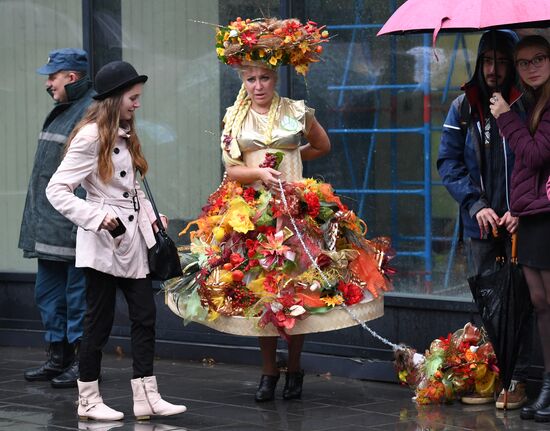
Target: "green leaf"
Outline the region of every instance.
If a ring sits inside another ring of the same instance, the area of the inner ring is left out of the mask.
[[[273,153],[276,159],[275,169],[278,169],[285,155],[283,152],[278,151],[274,153]]]
[[[282,270],[285,273],[289,273],[295,270],[297,266],[295,262],[293,261],[285,260]]]
[[[263,190],[258,198],[257,213],[260,213],[262,215],[255,221],[256,225],[263,225],[261,226],[270,225],[273,223],[273,218],[270,210],[269,205],[271,198],[271,194]]]
[[[321,206],[317,218],[325,222],[331,219],[334,214],[333,210],[326,206]]]
[[[333,307],[325,306],[321,307],[304,307],[307,311],[308,313],[313,314],[324,314],[329,311],[333,309]]]

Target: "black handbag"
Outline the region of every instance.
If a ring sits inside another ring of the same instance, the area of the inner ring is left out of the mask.
[[[149,199],[152,205],[157,221],[158,230],[155,234],[156,244],[148,250],[148,258],[150,273],[150,277],[154,280],[164,281],[176,277],[183,275],[179,257],[176,245],[168,235],[164,228],[150,189],[147,180],[143,176],[142,181]]]

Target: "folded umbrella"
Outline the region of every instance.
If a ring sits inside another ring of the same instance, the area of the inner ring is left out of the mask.
[[[500,377],[506,392],[511,382],[513,373],[519,350],[521,330],[531,314],[532,306],[527,285],[521,269],[517,264],[516,249],[516,237],[515,233],[512,237],[512,251],[510,260],[506,262],[505,258],[499,258],[497,265],[498,269],[492,273],[484,275],[478,275],[467,279],[474,299],[477,305],[480,316],[494,349],[497,359],[500,372]]]

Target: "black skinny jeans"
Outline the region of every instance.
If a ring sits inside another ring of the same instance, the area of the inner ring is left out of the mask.
[[[84,331],[80,348],[80,380],[86,382],[94,381],[99,378],[101,366],[102,351],[108,340],[114,322],[117,286],[122,290],[128,305],[129,316],[131,323],[131,345],[133,361],[133,378],[152,376],[155,344],[155,332],[156,310],[150,278],[134,279],[115,277],[86,267],[86,297],[87,309],[84,322]]]

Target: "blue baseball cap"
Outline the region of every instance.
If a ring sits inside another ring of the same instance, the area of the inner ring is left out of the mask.
[[[70,71],[77,71],[88,72],[88,60],[86,51],[75,48],[63,48],[61,49],[52,50],[49,54],[48,63],[37,69],[37,73],[43,75],[49,75],[63,70]]]

